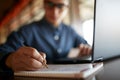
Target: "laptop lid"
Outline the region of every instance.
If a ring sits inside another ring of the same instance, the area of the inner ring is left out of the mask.
[[[120,0],[96,0],[95,3],[95,8],[94,13],[95,11],[94,27],[94,32],[93,47],[93,60],[97,60],[103,58],[103,60],[105,60],[119,56],[120,56],[120,9],[119,11],[120,7]]]
[[[95,0],[95,4],[94,8],[95,6],[94,13],[94,24],[93,41],[93,49],[92,53],[93,52],[91,56],[92,56],[91,59],[87,60],[83,59],[69,59],[67,58],[63,59],[59,59],[59,60],[55,62],[58,63],[83,63],[94,62],[99,61],[106,60],[120,56],[120,35],[119,37],[120,33],[120,10],[119,12],[120,4],[119,5],[120,1],[120,0]]]

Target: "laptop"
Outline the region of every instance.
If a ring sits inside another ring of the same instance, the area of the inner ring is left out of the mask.
[[[93,52],[93,57],[94,59],[92,60],[98,60],[100,59],[105,60],[109,60],[113,58],[120,57],[120,35],[119,37],[120,33],[120,9],[119,11],[120,7],[120,0],[96,0],[95,3],[95,9],[94,30]]]
[[[81,59],[82,58],[77,59],[71,58],[73,59],[69,58],[64,58],[56,60],[55,63],[59,63],[57,64],[63,63],[61,64],[66,63],[64,64],[69,63],[87,63],[103,61],[107,60],[111,60],[113,58],[119,57],[120,55],[120,35],[119,37],[120,33],[120,9],[119,11],[120,5],[120,0],[95,0],[94,11],[94,23],[93,38],[92,55],[87,57],[91,57],[87,59],[86,57]]]

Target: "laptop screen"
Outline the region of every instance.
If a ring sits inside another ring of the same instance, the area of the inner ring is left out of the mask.
[[[95,60],[99,58],[107,59],[115,57],[120,55],[120,0],[96,0],[95,3],[95,12],[94,27],[94,37],[93,48],[93,52],[94,56],[93,54]]]

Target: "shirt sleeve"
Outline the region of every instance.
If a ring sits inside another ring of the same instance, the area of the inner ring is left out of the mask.
[[[78,47],[81,43],[84,44],[88,44],[86,40],[74,30],[73,29],[74,41],[74,47]]]
[[[20,47],[22,46],[22,42],[21,38],[18,34],[17,32],[13,32],[12,35],[11,33],[7,40],[5,44],[0,45],[0,68],[3,70],[8,70],[9,69],[5,64],[6,59],[11,53],[15,51]]]
[[[27,43],[24,42],[28,42],[26,40],[32,41],[29,39],[32,39],[32,30],[34,29],[30,29],[28,28],[33,26],[30,25],[26,25],[22,27],[17,31],[12,32],[8,37],[6,43],[5,43],[1,45],[0,46],[0,64],[1,62],[0,67],[1,67],[6,70],[8,69],[5,69],[8,67],[5,65],[5,61],[8,56],[12,53],[19,49],[21,47],[27,44]],[[6,68],[4,68],[5,66]]]

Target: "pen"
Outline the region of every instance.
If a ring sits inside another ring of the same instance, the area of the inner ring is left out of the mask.
[[[43,61],[41,62],[44,67],[48,68],[48,65],[46,63],[46,55],[42,55],[44,54],[41,52],[40,52],[43,58]]]
[[[46,67],[47,69],[48,67],[48,66],[45,62],[45,58],[42,63],[42,65]]]

